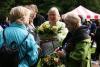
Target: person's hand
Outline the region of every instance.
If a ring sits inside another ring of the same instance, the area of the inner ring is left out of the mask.
[[[60,57],[64,57],[65,53],[64,54],[64,50],[59,50],[58,52],[57,50],[57,55]]]
[[[42,52],[42,48],[39,47],[38,50],[39,54],[40,53]]]
[[[96,35],[94,33],[90,33],[91,37],[92,36]]]
[[[64,57],[65,53],[63,49],[59,50],[59,47],[55,49],[56,55],[57,53],[58,57]]]

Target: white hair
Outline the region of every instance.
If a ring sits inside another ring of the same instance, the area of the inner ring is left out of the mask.
[[[54,7],[50,8],[50,10],[48,11],[48,15],[52,14],[56,14],[57,18],[57,22],[58,21],[61,19],[60,14],[57,8],[55,7]]]
[[[76,20],[80,23],[78,24],[81,25],[81,18],[77,15],[74,13],[70,12],[66,14],[65,14],[63,19],[67,22],[67,20]]]
[[[58,9],[55,7],[54,7],[50,8],[50,10],[48,12],[48,14],[53,13],[57,13],[55,14],[60,15]]]

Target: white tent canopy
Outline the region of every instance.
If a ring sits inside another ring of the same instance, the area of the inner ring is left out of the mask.
[[[100,19],[100,14],[98,14],[89,10],[86,8],[80,5],[80,6],[71,11],[70,12],[74,13],[80,16],[85,18],[86,19]],[[67,13],[66,12],[66,14],[67,14]],[[64,13],[64,15],[65,15],[65,14]]]

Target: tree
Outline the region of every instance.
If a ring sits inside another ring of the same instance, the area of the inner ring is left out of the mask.
[[[6,17],[7,15],[8,17],[9,11],[11,8],[11,6],[13,6],[15,2],[14,0],[1,0],[0,5],[0,22],[4,22],[4,21]]]
[[[81,5],[95,12],[100,13],[100,0],[91,0],[93,1],[89,0],[0,0],[0,20],[1,22],[1,17],[4,16],[8,16],[9,14],[10,9],[15,6],[20,5],[32,4],[36,4],[38,6],[39,12],[39,13],[46,14],[48,11],[52,6],[56,6],[59,10],[61,14],[64,13],[65,13],[72,10],[80,5]]]

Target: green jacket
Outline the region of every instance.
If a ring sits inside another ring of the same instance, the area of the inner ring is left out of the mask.
[[[69,57],[65,58],[68,59],[69,59],[66,63],[67,67],[91,67],[91,39],[84,39],[86,40],[82,40],[82,41],[77,43],[74,50],[70,52]]]

